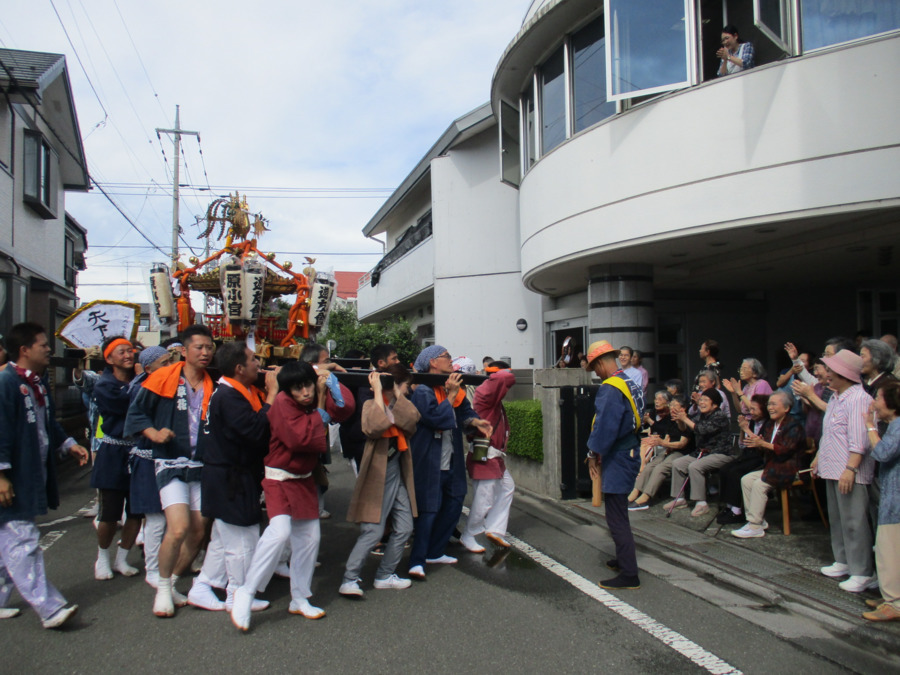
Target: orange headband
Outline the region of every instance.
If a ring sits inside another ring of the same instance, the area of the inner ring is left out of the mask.
[[[133,348],[132,344],[129,340],[122,338],[117,338],[110,343],[106,348],[103,353],[104,359],[109,358],[110,354],[114,351],[116,347],[123,345]]]
[[[495,373],[500,371],[500,367],[496,367],[488,366],[489,367],[485,367],[484,371],[487,373]]]

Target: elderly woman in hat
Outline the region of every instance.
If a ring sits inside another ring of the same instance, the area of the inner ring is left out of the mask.
[[[821,574],[835,578],[850,576],[839,584],[842,590],[857,593],[876,586],[872,553],[873,538],[867,515],[870,485],[874,475],[874,462],[869,455],[870,449],[864,415],[873,401],[861,386],[862,357],[843,348],[836,355],[821,359],[827,369],[827,384],[834,392],[828,403],[823,420],[822,437],[817,454],[811,466],[814,473],[824,479],[827,497],[832,549],[835,563],[821,568]]]

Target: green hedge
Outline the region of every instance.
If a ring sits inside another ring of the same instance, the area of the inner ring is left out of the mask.
[[[543,422],[541,401],[537,400],[524,400],[520,401],[508,401],[504,403],[510,425],[510,432],[507,449],[507,453],[542,462],[543,460]]]

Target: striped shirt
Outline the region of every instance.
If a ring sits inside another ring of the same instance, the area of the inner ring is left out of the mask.
[[[874,472],[874,461],[869,455],[871,449],[868,440],[864,415],[873,401],[860,384],[855,384],[840,394],[835,392],[829,400],[823,419],[823,428],[818,455],[817,470],[818,475],[825,479],[838,480],[846,468],[851,452],[864,455],[856,477],[856,483],[868,485],[872,483]]]

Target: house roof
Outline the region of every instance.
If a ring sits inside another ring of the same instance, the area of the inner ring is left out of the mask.
[[[366,273],[364,272],[336,271],[334,273],[336,280],[336,292],[337,296],[343,299],[352,299],[357,297],[357,292],[360,278]]]
[[[490,103],[486,103],[455,120],[447,129],[400,185],[370,220],[363,229],[363,234],[367,237],[384,230],[382,222],[403,200],[430,171],[430,165],[432,160],[444,154],[453,146],[476,135],[494,123],[494,119]]]
[[[90,180],[72,90],[68,75],[65,56],[60,54],[4,49],[0,49],[0,88],[14,105],[27,106],[39,112],[41,132],[56,137],[49,140],[59,156],[63,188],[71,190],[89,190]]]
[[[0,49],[0,86],[7,90],[26,89],[35,90],[39,98],[45,87],[66,69],[65,56],[60,54],[4,49]]]

